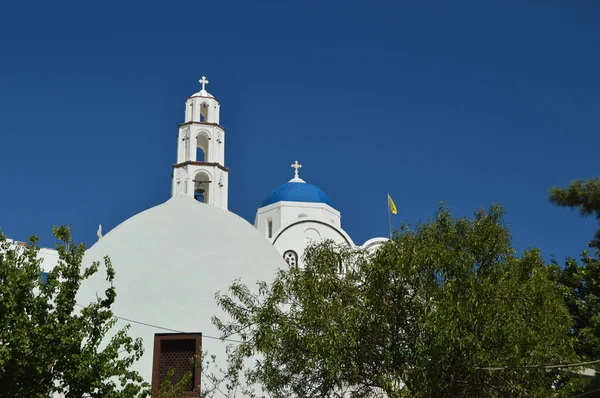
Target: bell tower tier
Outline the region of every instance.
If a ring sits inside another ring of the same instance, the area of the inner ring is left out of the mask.
[[[177,162],[174,166],[172,186],[172,196],[183,194],[190,196],[201,202],[224,209],[228,209],[228,168],[224,166],[225,129],[219,124],[219,117],[220,103],[204,88],[209,81],[203,76],[200,82],[203,88],[186,100],[185,122],[179,126],[177,152]]]

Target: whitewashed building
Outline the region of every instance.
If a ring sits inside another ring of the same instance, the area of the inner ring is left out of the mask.
[[[218,332],[211,322],[212,315],[223,317],[214,301],[217,290],[225,291],[234,279],[240,279],[249,286],[255,286],[255,281],[272,279],[277,269],[291,265],[302,265],[302,256],[307,245],[321,239],[330,239],[350,247],[356,246],[350,236],[342,229],[340,213],[322,190],[299,178],[300,164],[296,161],[292,166],[296,172],[291,180],[273,190],[263,201],[256,214],[254,226],[228,210],[228,169],[225,162],[226,131],[220,124],[220,105],[216,98],[206,91],[207,79],[202,77],[200,90],[185,101],[185,119],[179,127],[176,158],[173,173],[171,199],[129,218],[103,236],[99,228],[97,242],[85,253],[84,267],[109,255],[116,272],[115,286],[118,296],[113,308],[118,319],[117,328],[131,323],[130,336],[143,338],[145,354],[133,367],[148,381],[156,385],[178,349],[188,354],[199,346],[220,358],[220,365],[224,365],[226,344],[217,339]],[[102,267],[100,272],[82,284],[77,300],[81,304],[87,304],[103,294],[106,288],[105,273]],[[44,260],[44,270],[50,270],[57,260],[56,250],[43,249],[40,254]],[[385,242],[386,237],[367,240],[361,247],[373,250]]]
[[[295,169],[294,178],[274,189],[263,201],[261,206],[257,211],[254,225],[275,247],[289,265],[303,265],[303,255],[307,245],[324,239],[331,240],[338,244],[350,247],[357,247],[348,233],[342,229],[340,212],[333,207],[333,203],[325,192],[314,185],[307,183],[299,177],[299,170],[302,166],[296,161],[290,166]],[[372,250],[383,244],[388,238],[372,238],[359,247]]]

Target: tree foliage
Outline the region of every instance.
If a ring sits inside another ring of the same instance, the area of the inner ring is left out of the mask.
[[[555,204],[561,207],[568,207],[574,209],[579,209],[581,216],[594,216],[600,223],[600,178],[595,177],[585,181],[581,179],[571,182],[567,188],[553,187],[550,191],[550,201]],[[594,240],[590,244],[591,247],[600,248],[600,228],[596,231]]]
[[[200,398],[210,398],[221,397],[230,398],[243,396],[249,398],[257,396],[253,385],[246,384],[242,373],[243,369],[236,368],[224,369],[217,364],[216,355],[212,354],[205,350],[203,350],[201,355],[190,357],[190,364],[194,367],[194,372],[203,376],[199,394]],[[193,375],[191,371],[186,372],[178,379],[175,375],[175,369],[169,369],[164,379],[155,393],[151,394],[153,398],[171,398],[184,396],[189,390],[189,385]]]
[[[59,262],[43,281],[36,237],[31,237],[28,246],[16,246],[8,243],[4,236],[0,234],[0,397],[47,397],[59,392],[68,398],[95,397],[117,397],[122,398],[148,396],[148,386],[135,371],[130,370],[131,365],[143,354],[141,339],[135,340],[127,335],[128,326],[118,331],[110,339],[104,338],[116,321],[111,310],[117,294],[113,285],[115,273],[109,259],[104,259],[107,272],[107,281],[111,283],[104,296],[85,306],[79,306],[75,298],[82,282],[98,271],[99,262],[83,270],[81,265],[85,249],[84,244],[73,244],[67,227],[58,227],[53,230],[54,235],[60,242],[57,246]]]
[[[565,302],[574,320],[574,326],[568,333],[577,339],[575,347],[577,354],[584,360],[590,361],[600,359],[600,229],[596,232],[594,240],[588,243],[590,250],[583,250],[579,261],[573,258],[567,258],[562,268],[555,261],[553,269],[555,280],[565,286],[566,290],[564,297]],[[550,201],[558,206],[579,209],[581,216],[595,216],[600,222],[600,178],[593,178],[587,181],[577,180],[573,182],[565,189],[557,187],[552,188],[550,192]],[[585,391],[600,389],[600,377],[596,377],[595,380],[581,380],[588,382]]]
[[[293,267],[279,271],[273,283],[260,282],[257,295],[239,281],[230,286],[229,293],[218,295],[218,303],[232,320],[213,319],[225,337],[235,336],[245,342],[234,348],[232,366],[241,366],[241,360],[258,355],[259,359],[248,371],[248,378],[262,385],[272,397],[335,397],[349,391],[357,397],[384,392],[389,397],[515,397],[519,396],[548,397],[556,393],[553,387],[560,370],[518,368],[525,365],[553,364],[576,360],[572,339],[567,333],[572,323],[569,313],[562,301],[562,291],[551,279],[550,270],[544,263],[538,250],[532,249],[517,258],[510,243],[509,232],[502,222],[503,210],[495,205],[488,211],[478,211],[473,219],[455,219],[443,206],[431,221],[413,228],[402,227],[390,241],[373,254],[345,249],[326,242],[307,248],[304,269]],[[345,275],[339,273],[340,261],[345,268]],[[496,371],[485,367],[500,367]]]
[[[563,268],[555,261],[552,267],[553,279],[564,287],[563,299],[574,321],[573,327],[567,333],[575,339],[575,350],[581,361],[594,361],[600,359],[600,249],[592,249],[593,253],[587,250],[583,251],[579,262],[573,258],[567,258]],[[573,384],[573,392],[582,392],[600,391],[600,377],[578,379],[570,374],[567,380]],[[590,364],[589,368],[594,368]],[[600,370],[596,364],[596,369]]]
[[[575,346],[578,355],[584,360],[590,361],[600,359],[600,250],[595,249],[593,253],[587,250],[582,251],[580,262],[572,258],[567,258],[564,267],[560,268],[556,262],[554,268],[554,279],[567,288],[564,296],[565,302],[574,320],[574,324],[569,333],[578,339]]]

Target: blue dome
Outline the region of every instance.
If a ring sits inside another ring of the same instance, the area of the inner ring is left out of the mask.
[[[289,182],[281,185],[272,191],[272,193],[263,200],[261,208],[277,202],[284,201],[323,203],[333,207],[330,199],[321,189],[311,184],[299,182]]]

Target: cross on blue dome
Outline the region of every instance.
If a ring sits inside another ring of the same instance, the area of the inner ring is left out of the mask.
[[[295,163],[290,166],[295,169],[294,178],[288,182],[281,185],[274,189],[263,201],[261,208],[281,201],[300,202],[319,203],[323,203],[333,207],[332,202],[324,191],[314,185],[306,183],[304,180],[300,179],[298,171],[302,166],[296,160]]]

